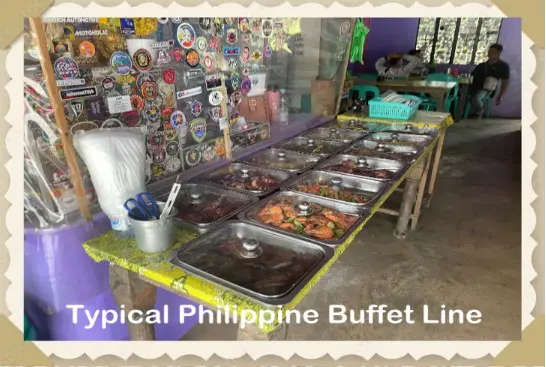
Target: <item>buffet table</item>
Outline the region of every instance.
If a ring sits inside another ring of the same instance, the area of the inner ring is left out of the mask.
[[[395,234],[405,234],[412,214],[411,211],[418,199],[417,190],[422,188],[427,176],[426,168],[435,148],[436,155],[433,167],[434,177],[438,167],[445,130],[453,122],[448,114],[419,111],[412,121],[399,122],[387,120],[377,120],[359,116],[338,116],[338,120],[347,119],[364,119],[369,123],[390,123],[409,124],[419,127],[433,127],[441,131],[432,139],[410,166],[381,196],[370,209],[366,217],[341,244],[334,249],[333,255],[300,290],[290,302],[279,307],[264,304],[238,294],[214,283],[193,275],[172,264],[168,260],[170,254],[198,235],[194,232],[177,228],[175,234],[176,240],[174,246],[166,252],[152,255],[146,254],[137,249],[134,240],[115,237],[112,231],[104,235],[91,239],[84,244],[84,248],[90,257],[97,262],[106,261],[110,263],[110,286],[118,304],[124,304],[126,312],[132,309],[144,311],[154,308],[157,286],[186,297],[214,310],[218,307],[236,308],[240,316],[240,310],[249,309],[258,312],[262,310],[283,311],[295,309],[306,295],[325,274],[352,242],[373,215],[379,210],[390,195],[405,181],[403,198],[399,213]],[[238,340],[282,340],[287,338],[287,323],[272,322],[261,327],[251,324],[239,329]],[[154,325],[142,324],[129,324],[131,340],[155,340]],[[434,185],[432,179],[429,188],[430,195]]]

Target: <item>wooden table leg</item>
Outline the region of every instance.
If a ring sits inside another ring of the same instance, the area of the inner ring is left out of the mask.
[[[455,121],[459,121],[463,119],[464,112],[468,96],[469,84],[465,83],[461,84],[460,85],[460,96],[459,100],[458,111],[456,111]]]
[[[428,187],[426,198],[427,202],[426,203],[426,207],[429,207],[431,202],[437,175],[441,158],[443,147],[445,136],[445,129],[442,129],[440,132],[437,145],[436,150],[434,154],[434,162],[432,166],[432,170]]]
[[[448,112],[450,111],[445,111],[445,104],[446,92],[433,92],[435,93],[430,93],[431,97],[434,101],[436,105],[436,111],[441,112]]]
[[[255,324],[247,324],[246,322],[243,328],[239,327],[238,329],[237,340],[244,341],[283,341],[287,340],[288,332],[288,323],[282,323],[281,325],[271,332],[267,333],[263,331]]]
[[[416,228],[419,218],[421,210],[421,207],[423,199],[427,181],[430,163],[432,156],[432,151],[426,158],[426,163],[419,184],[416,202],[415,203],[411,221],[411,229],[413,232]]]
[[[423,159],[419,164],[411,170],[406,178],[404,188],[401,206],[400,207],[398,219],[396,226],[393,232],[394,236],[400,239],[404,239],[407,235],[408,225],[413,207],[416,200],[416,196],[419,182],[423,173],[424,165]]]
[[[138,274],[129,270],[120,267],[116,265],[110,264],[109,278],[111,290],[118,306],[124,306],[126,313],[132,310],[139,310],[144,314],[149,310],[154,308],[156,300],[156,287],[139,278]],[[131,340],[155,340],[155,330],[153,324],[148,324],[144,322],[140,323],[131,323],[127,323]]]

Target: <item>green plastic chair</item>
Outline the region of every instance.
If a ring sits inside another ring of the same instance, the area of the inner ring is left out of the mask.
[[[373,98],[379,97],[380,95],[380,91],[378,87],[377,86],[369,85],[355,85],[351,90],[350,95],[352,96],[355,92],[357,93],[357,97],[363,100],[365,100],[367,95],[367,93],[369,93],[373,94]]]
[[[25,314],[24,316],[24,340],[27,341],[33,341],[37,339],[37,334],[36,330]]]
[[[485,97],[484,100],[485,118],[489,118],[491,113],[491,100],[495,93],[495,91],[491,91],[488,96]],[[471,109],[471,97],[470,95],[468,99],[467,99],[465,107],[462,118],[466,119],[469,117]]]
[[[427,81],[436,81],[457,82],[457,84],[450,92],[446,98],[444,106],[444,110],[449,112],[453,103],[454,111],[457,111],[459,102],[458,97],[459,86],[457,78],[448,74],[436,73],[433,74],[429,74],[425,79]],[[429,96],[425,94],[420,94],[423,99],[421,106],[428,111],[437,109],[435,102],[431,100]]]
[[[309,94],[304,94],[302,95],[301,96],[301,109],[302,113],[311,113],[311,95]]]

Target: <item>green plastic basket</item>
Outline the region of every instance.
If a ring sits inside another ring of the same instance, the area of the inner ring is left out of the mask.
[[[373,118],[381,118],[397,120],[407,120],[411,119],[418,109],[422,99],[418,97],[410,95],[405,95],[404,98],[417,102],[412,106],[408,106],[404,104],[395,102],[384,102],[380,96],[369,101],[369,116]]]

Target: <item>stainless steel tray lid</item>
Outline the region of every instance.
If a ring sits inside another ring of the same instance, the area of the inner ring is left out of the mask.
[[[326,128],[318,128],[307,133],[302,136],[309,138],[330,140],[343,141],[351,141],[356,140],[366,135],[366,133],[352,130],[342,129],[332,128],[334,127]]]
[[[208,224],[216,222],[239,210],[243,206],[248,205],[252,200],[252,198],[239,193],[226,190],[211,186],[198,183],[187,183],[182,185],[174,205],[178,212],[177,217],[180,219],[193,224]]]
[[[311,270],[324,258],[325,254],[321,248],[299,239],[280,234],[242,222],[230,222],[202,236],[177,253],[177,260],[182,264],[215,277],[262,296],[275,298],[283,296],[292,290],[304,277]]]
[[[292,189],[298,192],[323,197],[328,199],[344,201],[349,203],[364,204],[370,201],[375,194],[375,192],[364,190],[357,185],[353,184],[354,180],[349,177],[344,177],[340,175],[328,175],[328,178],[314,178],[313,175],[308,175],[300,180],[298,180],[292,187]]]
[[[368,126],[366,122],[354,119],[350,119],[352,120],[337,120],[327,124],[326,127],[332,127],[351,130],[369,130]]]
[[[289,174],[281,171],[273,171],[256,167],[249,166],[236,163],[232,164],[219,170],[213,172],[205,176],[205,179],[222,186],[242,190],[257,192],[264,192],[276,188],[285,180],[289,177]]]
[[[271,148],[263,150],[244,159],[243,161],[261,166],[277,169],[294,170],[301,170],[317,162],[318,158],[311,155],[307,155],[282,149]]]
[[[304,153],[309,154],[332,154],[338,151],[347,145],[342,142],[337,141],[333,140],[328,140],[316,139],[305,137],[296,137],[285,142],[280,144],[279,147],[286,149],[293,150]]]

